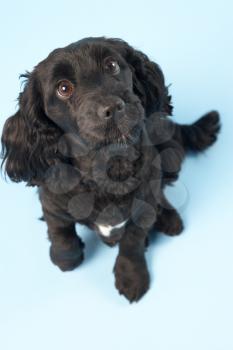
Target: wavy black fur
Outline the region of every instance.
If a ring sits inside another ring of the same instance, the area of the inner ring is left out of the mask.
[[[177,235],[184,229],[180,216],[163,195],[164,186],[176,180],[186,151],[203,151],[215,141],[219,130],[219,114],[211,111],[192,125],[178,125],[170,119],[172,112],[171,98],[161,69],[144,54],[120,39],[100,38],[87,38],[63,48],[55,50],[30,73],[23,75],[26,79],[24,90],[19,97],[19,111],[5,122],[2,137],[2,155],[6,174],[15,182],[25,181],[29,185],[38,185],[40,198],[51,244],[50,255],[53,262],[63,271],[71,270],[79,265],[84,257],[84,245],[75,230],[75,223],[79,222],[95,230],[106,244],[111,245],[119,242],[119,252],[114,269],[116,288],[132,302],[139,300],[149,287],[149,275],[144,254],[149,232],[156,229],[170,235]],[[72,95],[67,99],[59,98],[57,90],[60,80],[69,80],[74,88]],[[100,226],[117,225],[126,220],[123,226],[112,230],[110,236],[104,236]],[[114,61],[119,67],[117,74],[106,64],[107,60]]]

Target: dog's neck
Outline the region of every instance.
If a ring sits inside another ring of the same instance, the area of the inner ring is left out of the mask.
[[[81,173],[82,183],[95,185],[98,190],[99,190],[117,195],[124,195],[132,191],[138,187],[142,181],[145,181],[150,172],[151,167],[151,163],[153,159],[151,152],[148,152],[148,144],[146,144],[146,136],[143,131],[137,143],[127,146],[115,144],[106,145],[101,147],[94,148],[87,148],[85,144],[80,142],[80,138],[74,143],[70,144],[70,148],[73,149],[72,162],[73,166]],[[76,140],[69,140],[71,142]]]

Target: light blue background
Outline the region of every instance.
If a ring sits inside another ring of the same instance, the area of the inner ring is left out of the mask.
[[[233,120],[233,47],[233,10],[232,1],[197,0],[193,1],[81,1],[1,1],[0,28],[1,43],[0,130],[6,118],[16,111],[16,98],[20,89],[19,74],[31,69],[54,48],[64,46],[83,37],[104,35],[123,38],[137,48],[142,50],[161,65],[173,96],[175,121],[191,122],[210,109],[220,110],[223,127],[218,143],[212,148],[198,157],[188,158],[184,165],[180,180],[175,188],[169,191],[169,198],[179,207],[185,223],[185,232],[178,238],[169,238],[161,235],[151,244],[147,257],[152,279],[150,291],[138,304],[131,305],[115,291],[112,269],[118,248],[111,249],[105,246],[89,231],[81,230],[81,234],[87,244],[86,259],[83,265],[73,272],[63,273],[53,266],[48,257],[49,243],[46,238],[46,225],[36,219],[42,214],[35,188],[26,188],[24,184],[13,184],[0,181],[0,335],[0,349],[5,350],[77,349],[126,350],[130,349],[163,350],[233,350],[233,232],[232,228],[233,168],[232,160],[233,146],[232,136]]]

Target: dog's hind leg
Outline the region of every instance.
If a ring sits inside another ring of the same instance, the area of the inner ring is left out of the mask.
[[[184,226],[183,227],[183,222],[179,214],[176,210],[168,201],[164,195],[162,193],[160,203],[158,207],[158,210],[157,219],[154,225],[153,229],[154,229],[163,233],[170,236],[175,236],[180,234],[183,230]]]

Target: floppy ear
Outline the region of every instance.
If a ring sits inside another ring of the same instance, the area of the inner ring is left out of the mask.
[[[24,90],[19,97],[19,109],[16,114],[6,120],[3,130],[2,139],[2,157],[3,159],[2,166],[5,162],[5,171],[10,179],[16,182],[25,181],[30,185],[38,184],[43,180],[45,172],[49,166],[59,161],[57,146],[58,141],[61,135],[61,130],[51,121],[47,117],[43,109],[43,103],[38,79],[35,70],[33,73],[24,75],[27,79]]]
[[[149,60],[147,56],[141,52],[133,49],[128,52],[128,61],[132,68],[133,74],[133,81],[134,85],[135,93],[140,96],[145,109],[146,109],[147,115],[156,112],[162,112],[168,115],[172,115],[171,97],[168,93],[168,89],[165,85],[164,76],[159,66],[155,63]]]
[[[164,76],[158,64],[152,61],[143,53],[137,50],[130,46],[125,42],[119,39],[108,39],[116,48],[118,48],[130,67],[132,71],[133,75],[133,84],[135,93],[139,96],[146,111],[147,116],[148,115],[154,112],[161,112],[167,115],[172,115],[172,111],[171,98],[168,93],[168,89],[165,85]]]

